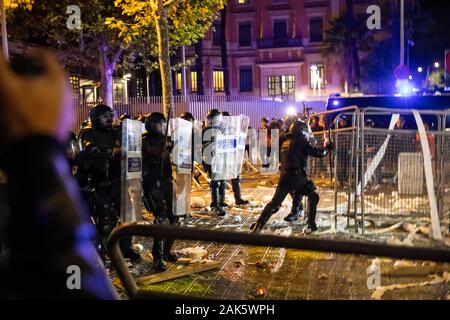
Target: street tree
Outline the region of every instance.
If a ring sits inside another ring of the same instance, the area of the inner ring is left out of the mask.
[[[17,8],[10,16],[10,33],[15,39],[63,50],[72,56],[74,61],[87,60],[100,71],[101,89],[101,97],[104,103],[113,107],[113,74],[119,61],[126,51],[140,41],[136,37],[132,41],[124,40],[125,35],[116,30],[109,28],[105,19],[113,17],[126,21],[127,17],[122,15],[120,9],[116,7],[112,1],[106,0],[79,0],[75,4],[80,7],[81,17],[81,29],[68,28],[67,23],[68,19],[67,8],[75,3],[71,0],[41,0],[35,1],[30,11]]]
[[[132,18],[132,23],[113,17],[107,20],[107,24],[113,29],[119,30],[119,34],[124,35],[127,42],[131,41],[136,37],[148,37],[157,39],[157,54],[162,83],[163,105],[163,109],[165,113],[173,106],[173,87],[171,75],[171,70],[170,55],[176,51],[176,49],[183,45],[191,45],[196,43],[203,38],[224,5],[225,0],[116,0],[115,5],[122,9],[122,14]]]

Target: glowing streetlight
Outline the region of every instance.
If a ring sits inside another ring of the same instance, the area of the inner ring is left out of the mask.
[[[287,115],[291,116],[296,115],[296,110],[293,106],[289,106],[288,108],[287,106],[286,113]]]
[[[423,71],[423,68],[422,67],[418,67],[417,71],[420,73],[424,72]]]
[[[439,62],[435,62],[434,65],[435,68],[439,68],[440,66]]]

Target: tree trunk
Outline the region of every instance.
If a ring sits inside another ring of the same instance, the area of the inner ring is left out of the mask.
[[[200,39],[198,43],[195,45],[196,57],[197,55],[196,62],[197,83],[197,94],[200,95],[204,95],[204,90],[203,71],[203,67],[204,69],[203,62],[202,51],[203,47],[202,44],[202,40]]]
[[[158,12],[159,16],[156,20],[156,28],[158,40],[158,48],[159,64],[162,84],[163,106],[163,113],[167,116],[171,116],[167,114],[169,110],[173,110],[173,87],[171,74],[170,59],[169,43],[168,26],[167,11],[163,4],[163,0],[158,0]]]
[[[99,47],[100,62],[101,84],[101,97],[104,103],[114,109],[113,100],[113,72],[115,67],[116,61],[111,61],[108,57],[108,47],[105,41],[102,41]]]
[[[230,81],[228,65],[227,48],[226,29],[227,7],[225,6],[223,10],[221,12],[221,52],[222,66],[224,78],[224,87],[225,93],[228,97],[229,96],[231,95],[230,88]]]

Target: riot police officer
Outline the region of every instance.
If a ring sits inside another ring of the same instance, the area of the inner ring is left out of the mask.
[[[319,196],[317,192],[314,183],[307,178],[306,167],[309,155],[320,158],[326,156],[333,147],[331,142],[327,145],[325,149],[314,147],[308,142],[308,127],[306,123],[299,120],[292,124],[289,129],[289,133],[285,138],[282,144],[281,151],[281,172],[277,188],[271,201],[264,208],[257,222],[251,227],[254,232],[260,232],[272,215],[278,211],[288,193],[293,192],[297,192],[308,197],[308,205],[309,209],[307,222],[307,226],[303,232],[308,233],[318,230],[315,221],[317,205],[319,201]]]
[[[79,155],[77,172],[75,176],[79,183],[83,194],[88,204],[92,216],[98,231],[99,245],[102,255],[106,253],[106,243],[111,231],[119,224],[120,208],[120,189],[121,185],[120,160],[121,133],[119,128],[113,126],[113,120],[114,114],[112,109],[108,105],[99,104],[91,109],[89,116],[92,127],[84,130],[80,133],[80,138],[82,150]],[[135,261],[140,259],[140,255],[131,248],[131,238],[121,241],[121,248],[125,257]]]
[[[158,112],[153,112],[146,118],[145,125],[146,132],[143,134],[142,141],[143,175],[143,184],[145,203],[148,210],[152,212],[155,217],[155,222],[159,224],[175,224],[178,222],[173,213],[172,200],[173,200],[172,169],[170,159],[170,149],[167,144],[165,133],[166,120],[163,114]],[[166,271],[166,267],[164,260],[172,262],[177,262],[177,256],[171,252],[173,243],[173,239],[163,239],[155,238],[152,251],[154,262],[153,266],[156,272]]]
[[[210,184],[211,194],[211,201],[210,207],[214,213],[216,213],[219,217],[223,217],[227,214],[223,208],[225,204],[225,198],[226,180],[213,180],[213,174],[211,164],[215,149],[214,151],[215,134],[222,129],[220,125],[222,121],[222,115],[220,111],[216,109],[211,109],[206,116],[207,122],[202,134],[203,138],[203,157],[204,155],[203,167],[208,174],[211,180]]]

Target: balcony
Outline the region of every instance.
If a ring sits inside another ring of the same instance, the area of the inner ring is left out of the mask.
[[[259,39],[257,45],[259,50],[260,49],[281,48],[297,47],[301,47],[302,45],[302,40],[298,38],[294,38],[296,39],[276,39],[260,40]]]

